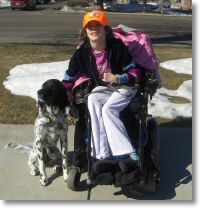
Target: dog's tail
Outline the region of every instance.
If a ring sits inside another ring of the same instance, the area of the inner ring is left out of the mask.
[[[10,142],[11,143],[8,143],[5,147],[6,149],[9,148],[20,150],[21,153],[30,154],[32,149],[33,149],[33,145],[18,144]]]

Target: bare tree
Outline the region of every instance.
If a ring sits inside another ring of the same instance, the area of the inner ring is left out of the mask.
[[[164,9],[163,0],[160,0],[160,9],[162,16],[164,13]]]
[[[143,0],[144,7],[143,12],[147,12],[147,0]]]
[[[96,0],[98,7],[99,5],[102,10],[103,10],[103,0]]]

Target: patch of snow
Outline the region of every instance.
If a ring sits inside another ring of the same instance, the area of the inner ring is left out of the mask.
[[[0,0],[0,8],[10,7],[11,5],[10,1],[8,0]]]

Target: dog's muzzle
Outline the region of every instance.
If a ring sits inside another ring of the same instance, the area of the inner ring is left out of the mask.
[[[36,105],[37,108],[39,108],[43,109],[45,105],[45,102],[40,100],[39,100]]]

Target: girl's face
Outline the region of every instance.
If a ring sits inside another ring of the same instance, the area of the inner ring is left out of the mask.
[[[92,21],[88,23],[86,27],[86,29],[87,35],[90,41],[94,41],[105,40],[105,34],[106,36],[105,31],[104,26],[103,26],[99,23],[96,21]]]

